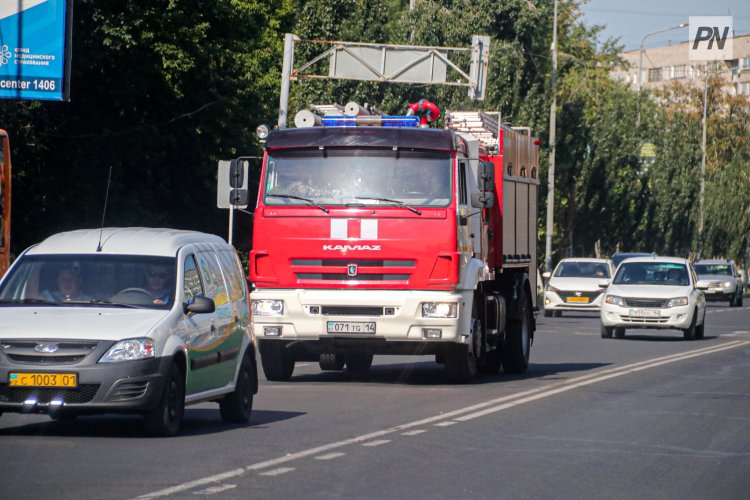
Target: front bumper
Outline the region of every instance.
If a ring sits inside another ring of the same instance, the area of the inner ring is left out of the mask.
[[[735,293],[736,289],[724,289],[726,288],[716,289],[712,288],[704,291],[705,300],[713,302],[724,301],[731,301],[735,297]]]
[[[390,352],[394,344],[408,344],[417,349],[419,345],[450,342],[468,343],[468,335],[459,333],[468,331],[469,316],[464,308],[471,307],[471,301],[460,294],[449,292],[372,290],[334,290],[312,289],[282,290],[253,290],[251,300],[271,299],[284,301],[284,312],[282,316],[267,316],[253,315],[255,336],[260,341],[286,341],[290,343],[304,345],[314,350],[325,352],[353,345],[364,347],[370,351],[380,353]],[[421,311],[421,302],[449,302],[457,304],[457,318],[422,318]],[[352,332],[332,331],[332,322],[366,326],[368,331]]]
[[[669,308],[647,308],[625,307],[604,303],[602,303],[600,316],[602,324],[607,327],[663,329],[685,329],[689,327],[692,321],[694,306],[689,305]]]
[[[171,358],[158,358],[112,363],[100,363],[96,362],[112,343],[102,343],[98,348],[79,363],[15,362],[4,354],[0,354],[0,412],[46,413],[61,412],[82,413],[139,412],[155,408],[163,392],[164,381],[170,368]],[[10,373],[76,374],[78,379],[76,388],[48,387],[28,387],[10,386]]]
[[[563,298],[559,293],[545,290],[544,295],[544,309],[550,311],[600,311],[604,295],[603,291],[597,294],[593,292],[586,292],[579,297],[573,292],[561,292],[564,296]],[[583,300],[589,300],[586,302]]]

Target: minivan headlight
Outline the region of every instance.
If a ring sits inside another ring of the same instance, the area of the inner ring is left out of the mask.
[[[558,289],[555,287],[549,284],[547,284],[545,288],[546,291],[557,292],[558,292]]]
[[[104,363],[113,362],[128,361],[151,358],[154,358],[154,341],[149,338],[141,338],[137,339],[129,339],[118,342],[109,349],[99,361]]]
[[[676,298],[673,298],[668,301],[667,306],[668,307],[675,307],[688,305],[689,301],[688,302],[688,297],[680,297]]]
[[[422,312],[422,317],[427,318],[457,318],[457,303],[431,302],[424,302],[421,304]]]
[[[284,312],[284,304],[283,300],[267,299],[259,299],[255,300],[252,300],[252,311],[253,315],[262,316],[283,316]]]
[[[605,303],[611,304],[619,306],[624,307],[626,306],[625,302],[623,298],[615,295],[606,295],[605,299]]]

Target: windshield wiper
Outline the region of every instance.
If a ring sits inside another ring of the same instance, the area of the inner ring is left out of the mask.
[[[379,201],[388,202],[396,204],[399,206],[406,208],[416,214],[421,216],[421,211],[399,200],[393,199],[376,197],[372,196],[358,196],[354,199],[365,199]]]
[[[56,302],[42,299],[30,298],[26,298],[24,299],[6,299],[0,300],[0,304],[35,304],[46,305],[59,306],[60,304]]]
[[[131,308],[143,309],[145,307],[138,305],[115,302],[112,302],[107,300],[101,299],[89,299],[87,300],[69,300],[64,302],[64,304],[87,305],[100,305],[116,307]]]
[[[304,201],[318,208],[326,213],[330,213],[328,209],[311,199],[292,195],[284,194],[267,194],[266,197],[275,197],[289,199],[294,199]]]

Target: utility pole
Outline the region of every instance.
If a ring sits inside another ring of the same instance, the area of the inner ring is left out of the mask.
[[[550,149],[548,176],[547,212],[546,229],[545,264],[545,272],[552,272],[552,239],[554,216],[554,190],[555,168],[556,140],[556,97],[557,75],[557,23],[558,1],[554,0],[553,36],[551,48],[552,60],[552,74],[551,79],[552,101],[550,109],[549,141]]]

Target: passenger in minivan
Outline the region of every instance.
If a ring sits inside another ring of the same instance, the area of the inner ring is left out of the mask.
[[[172,291],[167,286],[169,282],[169,271],[165,266],[149,265],[146,270],[146,288],[153,300],[153,304],[159,305],[163,305],[168,303]]]
[[[44,299],[49,301],[58,302],[82,300],[90,300],[92,298],[81,292],[81,278],[73,267],[63,267],[58,272],[55,282],[57,289],[53,291],[45,289],[42,293]]]

